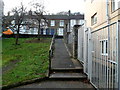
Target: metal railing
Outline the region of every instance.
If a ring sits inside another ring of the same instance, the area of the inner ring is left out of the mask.
[[[103,27],[94,31],[88,30],[90,31],[85,32],[85,47],[84,52],[85,50],[84,61],[84,72],[88,75],[88,79],[89,77],[91,83],[97,88],[104,88],[113,89],[118,88],[118,55],[119,57],[118,48],[119,48],[118,45],[119,40],[118,33],[118,22],[116,22],[109,25]],[[108,29],[109,26],[109,31]]]
[[[49,50],[49,75],[50,77],[51,65],[51,60],[53,56],[54,49],[55,49],[54,45],[55,41],[55,33],[52,38],[51,44]]]

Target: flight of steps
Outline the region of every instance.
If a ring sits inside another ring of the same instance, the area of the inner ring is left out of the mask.
[[[76,60],[73,60],[73,62],[75,66],[75,68],[53,68],[51,69],[49,78],[52,79],[58,79],[56,80],[60,79],[61,81],[61,79],[66,80],[66,79],[73,80],[87,80],[87,75],[83,73],[83,68],[81,64]]]

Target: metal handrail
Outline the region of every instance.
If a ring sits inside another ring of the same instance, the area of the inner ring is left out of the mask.
[[[55,33],[52,38],[51,44],[49,50],[49,76],[50,76],[51,64],[51,60],[53,56],[54,49],[55,47],[54,48],[55,38]]]

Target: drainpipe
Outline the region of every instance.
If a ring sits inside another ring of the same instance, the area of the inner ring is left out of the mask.
[[[68,14],[69,12],[69,33],[70,31],[70,19],[71,11],[69,9]]]
[[[69,9],[68,14],[68,25],[67,36],[67,44],[69,44],[69,33],[68,32],[70,32],[70,19],[71,11]]]
[[[110,26],[109,28],[110,22],[109,9],[109,0],[106,0],[106,15],[107,19],[108,31],[108,60],[110,60]],[[109,88],[109,82],[108,84],[109,80],[109,76],[108,78],[109,71],[109,68],[107,68],[107,88]],[[109,67],[109,64],[107,60],[107,67]]]
[[[120,20],[118,18],[117,27],[117,36],[118,40],[116,41],[118,42],[117,45],[118,43],[117,48],[118,51],[117,54],[118,52],[117,57],[117,74],[118,72],[117,81],[118,84],[117,85],[118,90],[120,90],[120,67],[119,69],[120,65]],[[120,8],[120,0],[118,3],[118,8]],[[119,15],[119,10],[118,13]]]

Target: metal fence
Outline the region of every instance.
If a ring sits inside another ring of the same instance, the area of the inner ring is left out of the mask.
[[[79,61],[80,61],[84,63],[84,56],[83,58],[84,52],[84,48],[83,50],[84,46],[84,25],[82,26],[78,29],[78,57],[77,57]]]
[[[119,37],[120,31],[120,22],[116,22],[101,28],[94,31],[90,31],[92,30],[89,28],[84,30],[84,32],[81,31],[83,31],[83,27],[79,28],[81,29],[80,32],[78,30],[78,55],[78,59],[84,63],[84,72],[88,75],[88,79],[90,79],[90,82],[97,88],[108,88],[113,89],[118,88],[119,85],[118,85],[120,78],[118,75],[120,75],[118,71],[118,70],[120,71],[118,68],[118,63],[120,63],[120,59],[119,61],[120,55],[119,57],[120,51],[119,45],[120,43],[120,35]],[[84,35],[84,38],[82,38],[83,36],[81,35]]]

